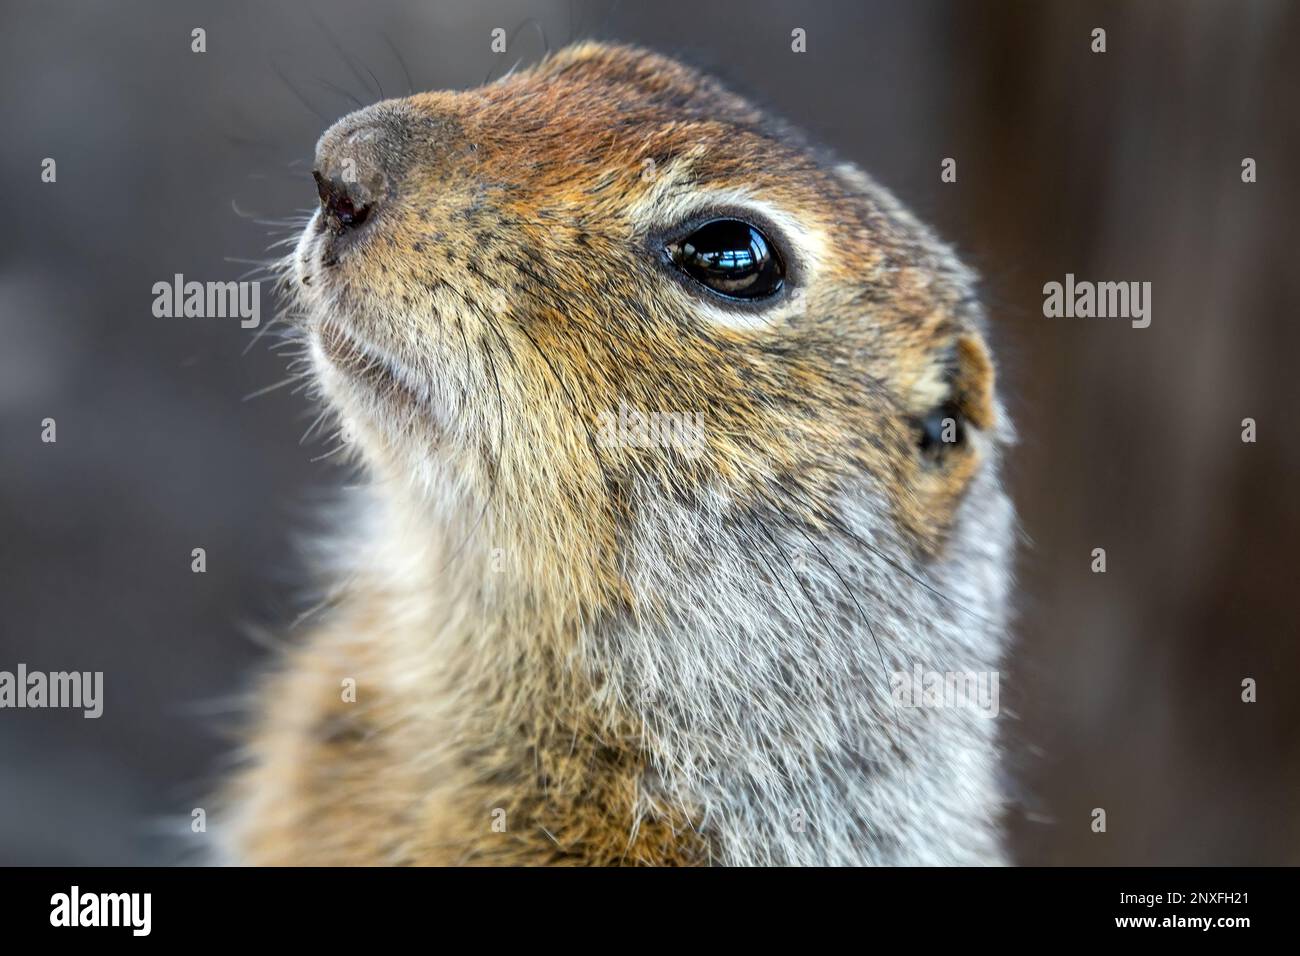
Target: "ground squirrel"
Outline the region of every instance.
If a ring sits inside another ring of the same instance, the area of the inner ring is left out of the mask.
[[[1005,641],[1013,514],[997,473],[1010,428],[997,397],[972,275],[881,187],[709,79],[671,60],[634,48],[586,43],[564,49],[533,68],[477,89],[386,100],[342,118],[319,140],[315,172],[321,202],[285,267],[295,318],[318,385],[368,474],[333,602],[263,684],[246,768],[230,791],[231,858],[254,864],[923,864],[1003,862],[995,722],[967,708],[904,706],[891,691],[891,679],[914,672],[996,672]]]

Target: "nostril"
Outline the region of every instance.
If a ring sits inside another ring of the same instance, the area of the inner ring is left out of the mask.
[[[313,170],[313,176],[316,183],[322,210],[329,226],[337,234],[364,224],[373,205],[364,190],[356,183],[322,175],[319,170]]]

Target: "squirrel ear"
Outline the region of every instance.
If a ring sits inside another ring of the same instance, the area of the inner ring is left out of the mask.
[[[970,423],[982,431],[990,431],[997,423],[995,392],[995,372],[988,350],[978,337],[964,333],[956,341],[954,363],[950,370],[951,391],[949,400]]]
[[[929,374],[913,388],[913,407],[918,409],[915,420],[919,450],[933,464],[951,463],[951,452],[967,445],[967,430],[972,427],[982,433],[996,432],[999,439],[1005,439],[994,387],[994,370],[988,351],[979,337],[971,333],[963,333],[929,366]]]

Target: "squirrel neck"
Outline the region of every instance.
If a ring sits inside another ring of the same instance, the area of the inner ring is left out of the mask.
[[[1000,608],[989,617],[954,615],[950,594],[976,599],[937,571],[931,590],[912,590],[897,568],[846,539],[820,540],[815,554],[834,574],[788,561],[800,538],[789,530],[731,525],[724,519],[661,514],[629,531],[627,547],[655,559],[627,562],[630,607],[598,612],[518,584],[507,555],[492,545],[493,522],[448,530],[388,502],[367,561],[387,619],[385,656],[396,674],[428,673],[433,683],[421,692],[443,709],[435,735],[470,767],[465,793],[512,804],[523,825],[554,835],[612,828],[601,847],[625,847],[633,820],[658,849],[637,849],[647,862],[682,862],[702,856],[731,863],[878,863],[922,859],[936,845],[973,863],[998,861],[995,722],[962,710],[931,710],[899,704],[889,693],[898,673],[990,671],[1001,648]],[[604,795],[600,827],[581,793]],[[511,781],[504,797],[475,787],[488,781]],[[879,514],[879,503],[861,502],[862,515]],[[777,568],[800,567],[788,584]],[[662,542],[677,541],[677,551],[664,554]],[[963,579],[961,563],[945,570]]]

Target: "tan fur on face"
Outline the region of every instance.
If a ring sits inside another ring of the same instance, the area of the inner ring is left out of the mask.
[[[694,72],[663,58],[628,48],[582,45],[559,53],[534,70],[467,93],[431,93],[379,104],[340,122],[321,141],[327,163],[346,153],[367,124],[380,124],[390,183],[364,238],[336,255],[309,226],[293,268],[325,394],[356,431],[384,503],[373,565],[355,568],[353,585],[328,625],[282,667],[252,746],[255,764],[240,786],[239,854],[252,862],[376,863],[484,862],[705,863],[714,855],[705,813],[659,782],[661,767],[645,738],[642,707],[582,649],[600,621],[671,616],[627,582],[629,531],[646,508],[640,488],[681,504],[710,499],[739,514],[777,507],[816,535],[837,527],[838,498],[865,482],[914,562],[941,557],[968,484],[983,464],[980,440],[928,460],[917,452],[917,421],[947,400],[990,436],[997,427],[992,367],[981,341],[969,276],[911,217],[855,170],[827,163],[798,136]],[[767,310],[743,312],[691,288],[662,261],[662,238],[687,219],[712,208],[755,217],[777,231],[791,267],[791,291]],[[624,406],[705,418],[703,454],[599,444],[600,414]],[[354,675],[364,692],[354,705],[339,701],[339,679]],[[504,811],[505,832],[492,829],[493,811]]]

